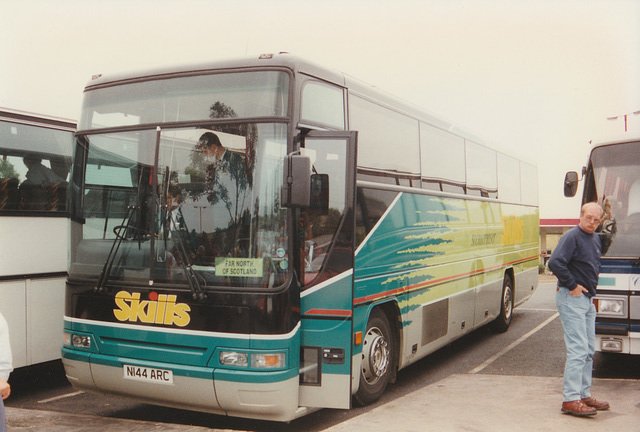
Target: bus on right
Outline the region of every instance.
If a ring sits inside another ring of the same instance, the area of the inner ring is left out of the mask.
[[[593,147],[580,180],[577,172],[571,171],[566,174],[564,184],[564,193],[568,198],[576,195],[579,181],[584,179],[583,202],[598,202],[605,211],[598,231],[602,241],[601,273],[594,303],[597,309],[596,328],[596,350],[603,352],[633,354],[640,355],[640,136],[625,140],[599,144]]]

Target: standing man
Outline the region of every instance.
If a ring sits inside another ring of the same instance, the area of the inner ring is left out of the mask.
[[[602,208],[596,203],[587,203],[582,206],[579,224],[565,233],[560,240],[549,261],[548,265],[558,279],[556,303],[563,328],[566,347],[566,360],[563,384],[563,399],[561,412],[577,416],[591,416],[597,414],[597,410],[609,410],[609,403],[595,400],[591,395],[593,360],[595,352],[595,322],[596,312],[593,302],[600,270],[601,243],[599,235],[594,232],[599,225],[603,212]]]

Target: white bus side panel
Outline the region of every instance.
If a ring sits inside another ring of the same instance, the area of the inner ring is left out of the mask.
[[[0,311],[8,322],[13,358],[13,367],[16,368],[60,358],[63,332],[64,298],[67,264],[67,255],[68,219],[63,217],[3,217],[0,226]]]
[[[7,321],[9,328],[14,368],[59,359],[61,355],[61,349],[63,334],[64,294],[66,277],[57,278],[27,279],[16,281],[8,281],[0,282],[0,311]]]
[[[0,277],[15,276],[60,272],[66,272],[68,263],[67,257],[68,219],[64,217],[9,217],[3,216],[0,225]]]
[[[65,293],[66,277],[55,278],[35,279],[28,280],[26,289],[27,297],[27,313],[26,318],[27,324],[28,358],[28,364],[34,364],[59,359],[61,355],[61,349],[63,338],[64,297]]]
[[[7,282],[0,282],[0,311],[8,323],[14,368],[27,365],[27,326],[25,314],[26,308],[26,285],[25,281],[9,281]]]

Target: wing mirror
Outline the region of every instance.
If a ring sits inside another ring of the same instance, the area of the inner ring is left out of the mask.
[[[566,173],[564,183],[564,193],[565,197],[574,197],[577,191],[579,179],[578,178],[578,173],[574,171],[570,171]]]
[[[309,207],[311,194],[311,161],[309,157],[298,154],[285,155],[283,172],[284,178],[281,193],[281,203],[282,207]]]

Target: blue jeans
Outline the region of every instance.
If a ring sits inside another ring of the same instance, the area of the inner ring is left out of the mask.
[[[593,357],[595,353],[595,324],[596,312],[592,299],[583,294],[578,297],[570,296],[569,289],[560,287],[556,295],[556,304],[564,331],[564,336],[566,348],[566,359],[563,384],[563,400],[567,402],[586,398],[591,396]]]

